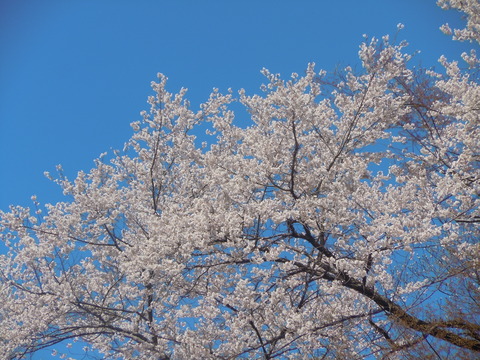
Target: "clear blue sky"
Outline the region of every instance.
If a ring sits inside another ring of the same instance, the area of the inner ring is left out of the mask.
[[[417,59],[426,67],[435,66],[441,53],[452,57],[467,47],[452,42],[437,29],[443,23],[459,24],[458,13],[441,11],[435,4],[435,0],[289,0],[172,0],[168,1],[124,0],[0,0],[0,209],[6,210],[9,204],[30,205],[30,195],[36,194],[41,203],[61,201],[61,190],[42,175],[45,170],[54,173],[56,164],[62,164],[68,177],[74,177],[79,170],[89,170],[100,153],[121,148],[131,135],[130,123],[140,119],[139,111],[147,109],[146,98],[151,94],[150,83],[160,71],[170,78],[168,89],[174,91],[187,86],[193,108],[206,99],[214,86],[222,90],[246,88],[249,93],[256,92],[263,80],[259,71],[264,67],[288,77],[292,72],[303,73],[308,63],[314,61],[319,69],[333,70],[337,65],[357,64],[357,52],[364,33],[373,36],[396,33],[396,23],[403,22],[406,27],[398,37],[410,41],[410,51],[422,50]]]
[[[446,12],[436,7],[434,0],[346,0],[342,1],[304,0],[248,0],[236,1],[214,0],[192,1],[76,0],[0,0],[0,209],[5,210],[9,204],[30,205],[30,195],[37,194],[40,202],[55,202],[61,199],[59,189],[43,176],[44,170],[54,173],[56,164],[62,164],[67,175],[72,177],[80,170],[89,170],[100,153],[122,147],[131,134],[130,123],[140,119],[139,112],[147,108],[146,97],[151,94],[150,83],[160,71],[169,77],[169,90],[174,91],[187,86],[193,108],[206,99],[213,87],[238,89],[244,87],[250,92],[256,92],[264,79],[259,72],[263,66],[287,77],[293,72],[303,73],[308,63],[314,61],[319,69],[333,70],[337,64],[354,64],[362,35],[379,36],[395,33],[397,23],[402,22],[407,26],[398,39],[407,39],[411,45],[409,49],[423,51],[418,57],[424,66],[434,66],[439,55],[459,47],[437,29],[443,22],[458,23],[458,15],[454,12]]]

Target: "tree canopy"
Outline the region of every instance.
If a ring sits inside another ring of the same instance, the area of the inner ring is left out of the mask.
[[[318,71],[310,63],[304,75],[293,74],[288,81],[264,69],[267,81],[259,95],[214,91],[197,112],[190,109],[185,89],[173,95],[166,88],[167,78],[160,74],[142,121],[131,123],[134,133],[124,150],[98,159],[93,169],[70,180],[60,174],[55,179],[63,188],[66,201],[42,206],[33,196],[33,208],[11,207],[10,212],[0,212],[1,237],[7,250],[0,258],[0,357],[13,360],[63,342],[81,341],[110,359],[224,359],[247,358],[278,359],[356,359],[379,358],[469,359],[480,355],[480,110],[479,62],[474,53],[462,54],[462,62],[441,58],[442,71],[411,69],[405,43],[395,44],[387,36],[362,43],[359,52],[363,70],[345,69],[334,74]],[[456,31],[445,25],[441,28],[457,40],[471,41],[473,49],[480,41],[480,5],[477,0],[441,0],[439,6],[456,8],[466,13],[467,27]],[[248,111],[248,127],[234,117],[238,102]],[[201,144],[198,134],[206,128],[210,139]]]

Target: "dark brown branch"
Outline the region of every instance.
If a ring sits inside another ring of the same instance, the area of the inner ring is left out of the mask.
[[[445,322],[427,322],[409,314],[400,306],[391,300],[381,295],[372,287],[365,287],[362,282],[352,278],[346,274],[338,271],[338,276],[334,276],[330,273],[326,272],[323,277],[328,280],[332,281],[336,280],[340,280],[342,285],[359,293],[374,301],[379,306],[388,314],[402,325],[406,327],[437,338],[463,348],[475,351],[480,352],[480,341],[463,337],[454,333],[443,329]]]
[[[261,346],[263,352],[265,357],[265,359],[271,359],[270,355],[267,351],[265,344],[259,331],[252,320],[250,320],[249,323],[253,329],[257,336]]]
[[[323,271],[321,274],[318,269],[314,269],[300,262],[283,258],[279,258],[276,262],[284,263],[289,262],[307,272],[317,274],[322,278],[329,281],[339,281],[344,286],[357,292],[370,299],[374,302],[393,319],[405,327],[440,339],[462,348],[478,352],[480,352],[480,341],[474,338],[467,338],[452,332],[444,329],[451,322],[427,322],[407,313],[401,306],[386,297],[381,295],[372,286],[364,286],[363,282],[353,278],[347,274],[327,264],[320,264]]]
[[[300,148],[300,145],[298,141],[295,123],[295,120],[292,120],[292,129],[294,140],[294,146],[290,168],[290,173],[289,190],[291,194],[294,199],[298,199],[299,197],[295,192],[295,176],[297,171],[296,168],[298,152]]]
[[[329,257],[334,257],[333,253],[320,243],[318,241],[313,235],[309,229],[306,225],[301,224],[305,231],[305,233],[298,233],[295,228],[294,224],[300,224],[296,221],[288,218],[287,222],[287,226],[291,236],[297,238],[306,240],[309,243],[317,250],[323,255]]]

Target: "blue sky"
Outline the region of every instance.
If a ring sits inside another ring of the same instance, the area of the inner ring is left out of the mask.
[[[454,43],[437,29],[445,21],[458,24],[459,15],[453,11],[446,12],[437,7],[434,0],[379,0],[309,1],[305,0],[179,1],[67,0],[0,0],[0,179],[0,209],[5,210],[9,204],[30,205],[30,195],[36,194],[41,203],[61,201],[61,191],[43,175],[45,170],[54,173],[56,164],[62,164],[68,177],[74,177],[79,170],[89,170],[100,153],[121,148],[131,134],[130,123],[140,119],[139,112],[147,108],[146,97],[151,94],[150,83],[160,71],[169,77],[169,90],[176,92],[181,86],[189,88],[188,96],[194,108],[207,99],[213,86],[223,90],[245,88],[251,93],[257,91],[263,80],[260,70],[264,67],[288,77],[292,72],[304,73],[308,62],[315,62],[318,69],[332,70],[338,65],[357,64],[357,52],[364,33],[373,36],[395,34],[397,22],[407,25],[398,38],[409,40],[411,51],[422,50],[418,58],[424,66],[434,66],[440,54],[456,54],[466,46]]]
[[[263,81],[260,71],[263,67],[287,77],[293,72],[303,73],[308,63],[314,61],[319,69],[332,70],[338,65],[358,64],[357,53],[364,33],[371,36],[394,35],[399,21],[407,26],[398,37],[409,41],[411,52],[422,51],[415,60],[427,67],[435,66],[440,54],[455,57],[467,47],[453,42],[438,30],[441,23],[459,24],[459,14],[440,10],[433,0],[324,0],[241,0],[166,1],[128,0],[0,0],[0,210],[6,210],[9,204],[31,205],[30,197],[35,193],[42,204],[62,200],[60,189],[43,175],[45,170],[54,173],[56,164],[62,164],[68,177],[74,177],[79,170],[89,170],[100,153],[121,148],[131,135],[130,123],[140,119],[140,111],[148,108],[146,100],[151,93],[150,83],[160,71],[169,77],[169,90],[175,92],[181,87],[189,88],[188,96],[194,108],[207,99],[214,86],[222,90],[246,88],[249,93],[257,91]]]

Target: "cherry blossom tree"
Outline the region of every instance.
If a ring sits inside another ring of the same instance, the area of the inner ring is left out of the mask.
[[[33,208],[14,207],[0,214],[1,236],[8,251],[0,257],[0,357],[13,360],[60,343],[83,342],[109,359],[214,359],[259,358],[266,359],[415,358],[470,359],[480,355],[480,89],[478,79],[479,62],[474,51],[462,55],[465,64],[441,58],[442,71],[414,71],[408,67],[409,55],[404,52],[405,43],[391,44],[387,36],[362,43],[359,54],[364,69],[358,74],[347,68],[334,80],[310,63],[304,76],[294,75],[286,81],[264,69],[267,80],[260,95],[213,92],[198,112],[191,111],[183,89],[176,95],[166,91],[166,76],[160,75],[142,121],[132,123],[134,133],[125,150],[99,159],[89,173],[80,172],[74,181],[60,175],[55,179],[63,189],[67,201],[42,207],[33,196]],[[446,24],[442,29],[460,40],[480,41],[478,1],[440,1],[440,5],[460,9],[468,16],[467,29],[452,31]],[[238,102],[248,110],[249,126],[235,118],[231,103]],[[196,136],[207,123],[211,140],[200,145]]]

